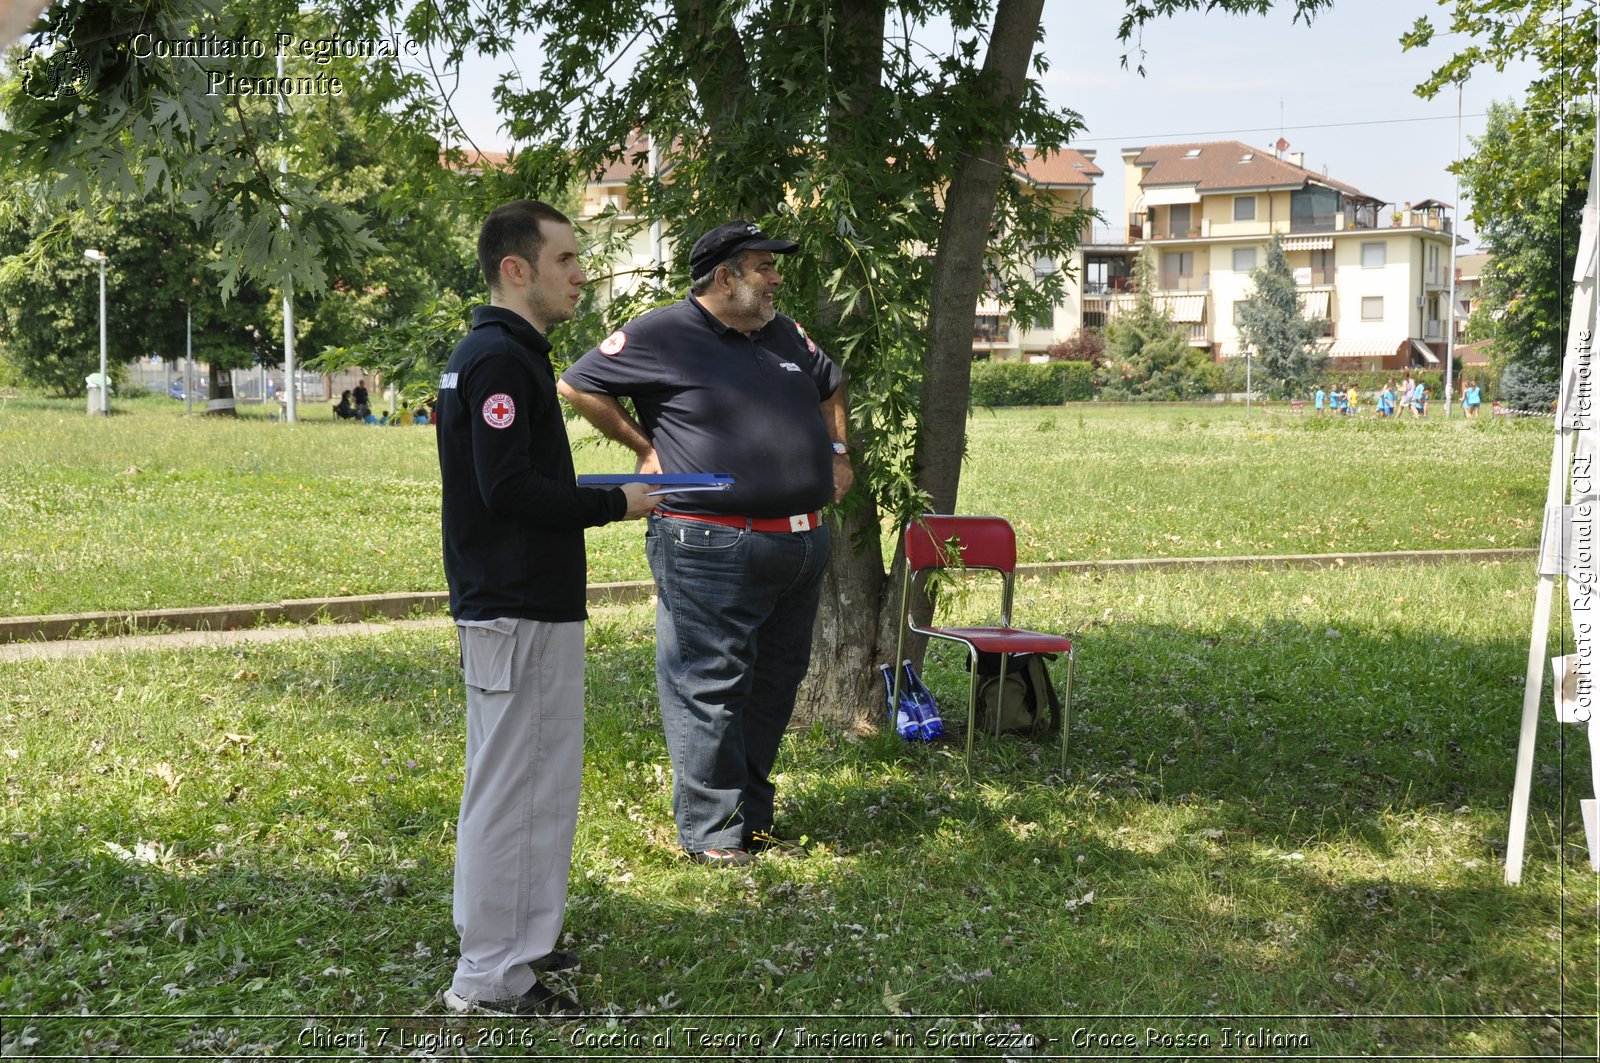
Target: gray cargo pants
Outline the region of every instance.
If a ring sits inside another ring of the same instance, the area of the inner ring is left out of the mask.
[[[504,617],[490,622],[458,622],[466,686],[467,720],[465,778],[458,824],[453,913],[462,948],[451,989],[463,998],[489,1001],[516,998],[531,989],[537,977],[529,964],[554,950],[562,927],[581,784],[584,712],[584,622],[552,623]]]

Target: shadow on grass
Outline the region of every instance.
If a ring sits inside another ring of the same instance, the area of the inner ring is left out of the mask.
[[[622,1027],[792,1032],[810,1016],[871,1015],[812,1026],[909,1032],[916,1045],[860,1055],[926,1053],[925,1031],[972,1032],[976,1014],[1081,1016],[1014,1022],[1058,1051],[1126,1052],[1092,1038],[1164,1032],[1211,1040],[1264,1026],[1313,1039],[1301,1054],[1450,1051],[1510,1055],[1593,1050],[1594,1026],[1559,1016],[1594,1014],[1595,912],[1576,903],[1593,876],[1559,874],[1576,825],[1557,821],[1561,733],[1543,725],[1527,885],[1506,889],[1491,844],[1505,823],[1524,647],[1519,638],[1460,639],[1278,621],[1211,628],[1107,623],[1082,635],[1069,778],[1054,778],[1054,744],[981,739],[970,773],[958,747],[905,746],[889,734],[856,740],[817,728],[790,736],[780,763],[780,826],[812,838],[808,852],[770,857],[746,874],[708,873],[671,850],[670,787],[645,638],[601,638],[591,654],[586,786],[567,926],[587,965],[576,986],[591,1005],[666,1015]],[[41,1020],[31,1052],[296,1050],[307,1014],[397,1013],[427,1030],[454,957],[449,902],[461,741],[459,676],[447,632],[312,650],[263,647],[187,659],[208,702],[198,718],[136,724],[129,742],[144,761],[96,775],[17,777],[37,798],[8,816],[12,832],[0,845],[0,939],[15,962],[0,979],[2,1013],[139,1013],[145,1020]],[[147,666],[130,656],[81,677],[83,743],[103,729],[94,714]],[[958,705],[965,673],[936,661],[929,674],[944,705]],[[248,749],[187,733],[239,724],[262,732]],[[150,763],[165,757],[190,781],[151,797]],[[227,1018],[235,1010],[300,1018]],[[587,1054],[564,1040],[545,1050]]]

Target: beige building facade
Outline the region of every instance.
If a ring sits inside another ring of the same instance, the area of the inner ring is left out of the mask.
[[[1428,200],[1391,210],[1385,201],[1305,167],[1299,154],[1286,157],[1236,141],[1124,148],[1124,201],[1129,205],[1124,253],[1129,259],[1147,249],[1155,258],[1159,299],[1189,334],[1190,342],[1221,359],[1245,355],[1237,325],[1240,308],[1253,290],[1250,272],[1263,265],[1272,239],[1281,238],[1302,297],[1305,314],[1325,321],[1324,334],[1334,370],[1442,365],[1449,328],[1452,224],[1449,204]],[[1099,325],[1131,305],[1134,296],[1124,286],[1088,296],[1087,319]],[[1106,247],[1102,257],[1111,258],[1120,250]]]

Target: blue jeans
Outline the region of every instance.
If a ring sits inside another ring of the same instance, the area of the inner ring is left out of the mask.
[[[673,804],[681,846],[689,852],[746,846],[752,833],[772,828],[774,792],[769,776],[794,707],[796,690],[809,665],[812,635],[831,538],[826,524],[806,533],[759,532],[666,516],[650,516],[645,549],[658,590],[657,631],[657,680],[666,740],[674,771]]]

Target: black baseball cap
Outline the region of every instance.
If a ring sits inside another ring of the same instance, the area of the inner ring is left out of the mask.
[[[691,278],[697,279],[708,273],[717,265],[738,252],[756,250],[785,254],[798,250],[799,245],[792,241],[774,239],[767,236],[755,225],[742,219],[736,219],[720,226],[703,235],[693,247],[689,261]]]

